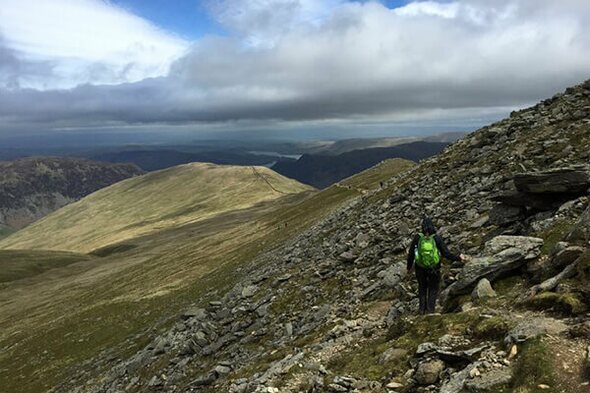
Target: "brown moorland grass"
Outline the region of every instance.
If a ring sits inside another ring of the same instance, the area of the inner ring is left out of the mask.
[[[232,210],[249,208],[260,202],[277,199],[285,195],[313,190],[312,188],[282,176],[265,167],[250,167],[227,166],[204,163],[192,163],[162,170],[126,180],[100,190],[59,210],[26,228],[0,241],[0,249],[42,249],[81,252],[87,252],[128,239],[212,217]]]

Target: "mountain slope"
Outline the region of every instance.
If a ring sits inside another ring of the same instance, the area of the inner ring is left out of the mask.
[[[399,158],[418,161],[438,153],[443,150],[447,143],[422,142],[415,142],[391,147],[363,149],[351,151],[337,155],[315,155],[305,154],[295,162],[278,162],[271,168],[283,175],[318,188],[324,188],[340,180],[351,176],[375,165],[383,160],[391,158]]]
[[[132,164],[121,164],[117,165],[79,159],[53,158],[26,158],[8,162],[0,162],[0,238],[3,231],[19,229],[58,209],[95,191],[130,177],[139,175],[143,172]]]
[[[425,137],[419,136],[396,137],[384,138],[360,138],[339,140],[332,142],[326,142],[324,145],[307,152],[314,155],[337,155],[352,151],[373,148],[382,148],[403,145],[415,142],[451,143],[463,137],[467,133],[461,132],[448,132],[440,134]]]
[[[154,333],[153,327],[163,328],[175,323],[175,316],[190,304],[213,293],[226,290],[240,280],[252,259],[307,229],[339,207],[379,186],[379,181],[411,168],[415,164],[402,160],[391,160],[366,173],[362,173],[342,183],[351,187],[335,186],[321,192],[308,191],[286,195],[243,209],[233,210],[183,225],[168,228],[98,249],[85,260],[60,267],[56,266],[46,272],[0,285],[0,346],[7,349],[0,353],[0,379],[4,390],[33,393],[47,391],[69,380],[74,370],[89,367],[92,374],[97,370],[92,359],[102,353],[110,353],[113,358],[124,357],[144,346]],[[31,260],[23,260],[25,265],[35,265],[34,259],[43,256],[44,250],[20,251],[0,250],[0,270],[2,253],[18,253],[23,257],[30,256]],[[172,176],[169,180],[172,186],[182,178]],[[244,177],[250,179],[252,172],[245,171]],[[50,252],[47,257],[58,256],[57,252]],[[177,173],[171,169],[168,174]]]
[[[156,389],[169,392],[354,392],[459,392],[468,391],[583,393],[589,391],[587,378],[590,287],[590,202],[587,187],[590,183],[590,81],[472,133],[438,155],[388,180],[384,188],[365,194],[282,246],[258,257],[240,270],[241,278],[232,287],[200,297],[169,326],[126,359],[110,363],[107,356],[93,360],[92,367],[104,370],[80,391],[118,391],[143,392]],[[418,316],[415,279],[406,275],[405,257],[409,243],[424,213],[431,214],[452,250],[470,253],[473,257],[466,265],[443,263],[445,295],[441,314]],[[88,382],[87,366],[58,391],[65,391]],[[509,203],[522,203],[515,216],[496,217],[499,208],[511,212]],[[543,290],[537,283],[552,281],[563,268],[562,282]],[[562,197],[572,198],[558,206],[537,204],[548,196],[562,202]],[[483,296],[491,284],[497,295]],[[517,193],[527,194],[515,202]]]
[[[160,230],[201,220],[232,210],[248,208],[258,203],[274,199],[288,194],[310,191],[310,187],[302,185],[293,180],[285,178],[264,167],[239,167],[197,163],[179,166],[127,180],[106,188],[60,210],[20,232],[14,234],[0,242],[0,248],[11,249],[41,249],[86,252],[114,243]]]

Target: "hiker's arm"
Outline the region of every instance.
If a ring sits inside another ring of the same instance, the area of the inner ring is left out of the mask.
[[[418,235],[414,236],[414,237],[408,250],[407,261],[407,270],[409,270],[413,267],[415,256],[415,249],[417,245],[419,237]]]
[[[453,261],[460,261],[461,257],[458,255],[451,253],[447,246],[440,236],[439,235],[435,235],[435,239],[437,246],[437,247],[441,252],[442,255],[447,259]]]

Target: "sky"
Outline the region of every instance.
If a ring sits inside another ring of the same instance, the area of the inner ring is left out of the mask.
[[[0,137],[30,133],[123,131],[127,132],[256,131],[303,133],[341,132],[374,135],[376,131],[416,133],[472,129],[552,95],[571,85],[590,79],[590,0],[455,0],[447,1],[257,0],[0,0]]]

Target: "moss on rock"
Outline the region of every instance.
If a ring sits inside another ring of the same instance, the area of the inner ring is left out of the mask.
[[[586,311],[586,307],[585,305],[577,294],[571,292],[563,293],[546,292],[535,296],[526,303],[534,309],[548,309],[570,315],[576,315]]]
[[[512,324],[508,321],[502,317],[498,316],[493,316],[495,317],[485,319],[480,321],[474,325],[473,330],[473,335],[478,338],[483,339],[487,339],[492,338],[498,340],[502,338],[508,333],[512,326]]]

